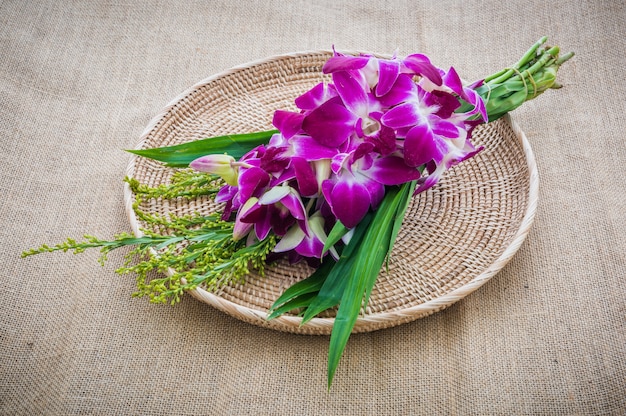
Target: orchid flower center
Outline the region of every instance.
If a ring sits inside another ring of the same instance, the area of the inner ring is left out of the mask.
[[[369,136],[374,135],[380,130],[381,126],[379,122],[369,117],[365,117],[367,118],[362,119],[362,130],[364,134]]]

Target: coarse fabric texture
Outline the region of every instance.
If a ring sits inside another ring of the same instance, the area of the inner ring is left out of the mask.
[[[512,2],[412,1],[376,2],[308,1],[224,2],[9,1],[0,1],[0,158],[2,162],[0,212],[0,280],[0,415],[136,414],[231,415],[313,414],[327,415],[468,414],[618,415],[626,413],[626,186],[622,169],[626,162],[623,70],[626,66],[626,6],[623,1]],[[533,147],[540,176],[539,204],[533,229],[513,260],[477,292],[439,313],[397,327],[351,336],[330,392],[326,388],[327,337],[283,333],[243,323],[188,296],[176,307],[151,305],[144,299],[131,299],[135,279],[114,272],[124,261],[124,251],[112,253],[103,268],[97,264],[97,251],[77,255],[58,253],[20,259],[23,250],[87,233],[105,237],[130,229],[124,206],[122,181],[130,156],[121,149],[134,148],[145,126],[168,102],[197,81],[237,65],[283,53],[331,48],[403,54],[426,52],[438,67],[454,66],[464,79],[477,79],[512,63],[542,35],[578,55],[559,72],[564,89],[547,93],[512,113]]]

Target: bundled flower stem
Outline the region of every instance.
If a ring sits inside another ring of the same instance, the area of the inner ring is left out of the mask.
[[[484,79],[483,85],[476,88],[477,92],[485,99],[489,121],[494,121],[520,106],[525,102],[536,97],[548,89],[556,89],[562,86],[556,82],[558,68],[574,55],[572,52],[559,56],[559,47],[542,47],[548,38],[543,37],[512,67],[504,69]]]
[[[100,247],[103,255],[118,247],[135,246],[120,273],[136,272],[139,296],[148,295],[153,303],[178,302],[182,293],[202,285],[210,289],[227,283],[242,281],[252,268],[262,274],[267,259],[281,254],[293,262],[304,260],[318,269],[309,277],[291,286],[275,302],[268,313],[268,320],[293,311],[301,316],[303,325],[327,309],[337,308],[329,346],[328,383],[330,387],[342,354],[359,315],[364,310],[379,273],[390,254],[412,196],[435,185],[445,171],[481,151],[470,142],[475,126],[497,119],[550,88],[559,88],[556,78],[558,68],[574,54],[559,55],[559,47],[546,47],[544,36],[513,66],[466,86],[453,68],[446,70],[434,66],[424,54],[384,59],[370,55],[350,56],[335,52],[322,69],[332,81],[319,84],[295,99],[298,112],[276,110],[273,123],[277,130],[217,137],[169,147],[131,151],[176,168],[192,167],[175,174],[171,185],[149,188],[128,177],[127,181],[138,198],[134,208],[139,218],[148,226],[138,238],[123,233],[110,242],[87,236],[84,243],[70,239],[54,247],[45,246],[26,252],[22,256],[59,250],[81,252],[90,247]],[[216,202],[224,203],[222,215],[165,218],[140,212],[141,198],[193,197],[213,194]],[[167,278],[149,280],[148,270],[169,271]],[[130,266],[130,257],[138,255],[144,259]]]

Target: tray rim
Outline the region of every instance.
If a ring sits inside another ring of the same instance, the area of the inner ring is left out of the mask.
[[[530,144],[525,134],[509,113],[501,118],[511,127],[518,141],[521,143],[529,174],[528,199],[527,207],[518,229],[511,241],[498,258],[481,273],[465,284],[443,295],[414,306],[389,312],[380,312],[360,315],[354,327],[353,333],[368,332],[387,328],[407,323],[443,310],[477,290],[502,269],[513,257],[525,240],[534,221],[538,203],[539,187],[539,177],[536,161]],[[243,306],[219,296],[202,288],[197,288],[189,292],[194,298],[238,319],[255,325],[285,332],[313,335],[329,335],[334,323],[334,318],[313,318],[306,325],[300,326],[302,318],[290,315],[283,315],[268,321],[268,312]],[[142,133],[134,149],[141,149],[149,136],[167,114],[179,103],[198,89],[233,73],[278,60],[332,53],[332,51],[321,49],[276,55],[235,66],[205,78],[191,86],[175,97],[152,118]],[[128,183],[124,183],[123,193],[126,211],[133,233],[138,236],[142,235],[139,222],[133,210],[133,194]],[[126,176],[133,177],[135,163],[139,156],[132,154],[127,165]],[[388,57],[389,55],[366,52],[379,57]],[[353,54],[364,53],[353,51],[342,51],[342,53]]]

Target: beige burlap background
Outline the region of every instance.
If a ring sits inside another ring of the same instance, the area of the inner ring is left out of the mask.
[[[0,413],[12,415],[135,414],[326,414],[330,415],[461,414],[521,414],[572,415],[625,414],[626,408],[626,233],[625,128],[626,7],[623,2],[392,1],[282,1],[260,2],[44,1],[0,0],[0,239]],[[130,156],[121,149],[134,147],[146,124],[173,98],[197,81],[236,65],[281,53],[331,48],[389,53],[425,52],[440,66],[454,65],[465,79],[477,79],[513,62],[543,34],[577,56],[560,71],[564,90],[549,92],[513,113],[534,148],[540,175],[540,198],[535,225],[516,257],[479,291],[440,313],[395,328],[352,336],[330,392],[325,385],[328,338],[281,333],[242,323],[189,297],[175,307],[150,305],[143,299],[131,299],[135,281],[114,274],[125,253],[114,253],[103,268],[97,264],[98,253],[44,255],[20,260],[22,250],[90,232],[106,238],[130,228],[124,211],[122,179]]]

